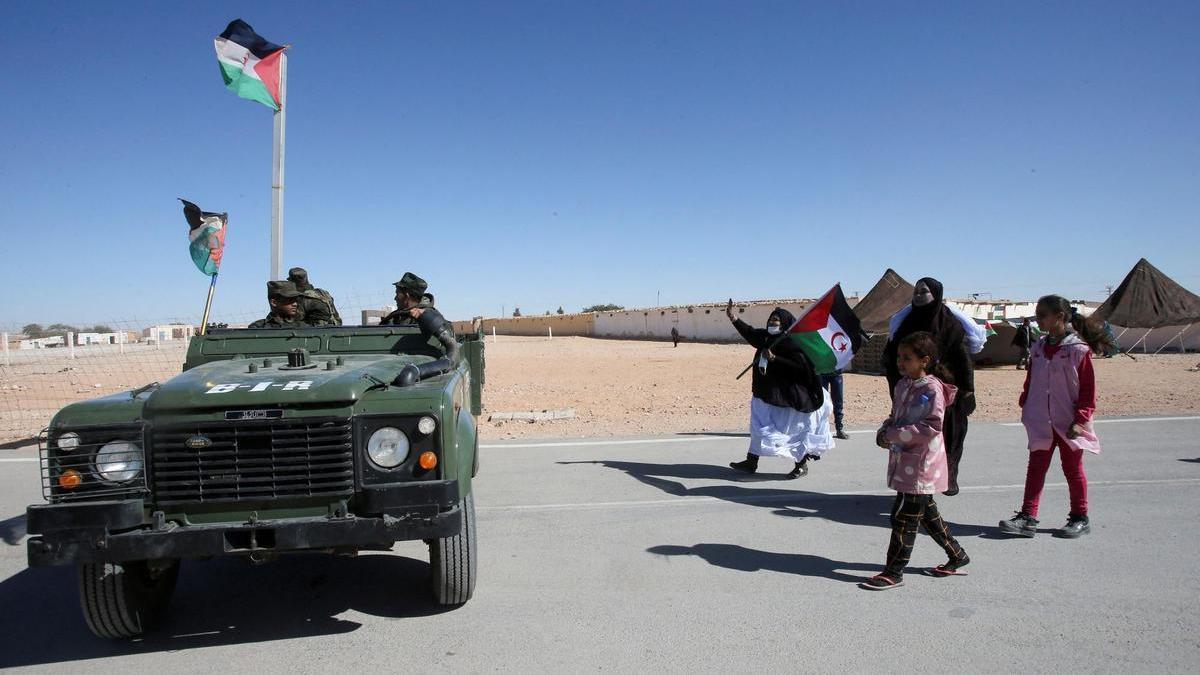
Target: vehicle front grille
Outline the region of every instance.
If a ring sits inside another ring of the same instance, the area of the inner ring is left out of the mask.
[[[353,494],[353,437],[350,419],[324,419],[258,420],[195,423],[152,428],[151,474],[155,504],[210,503],[307,497],[343,496]]]

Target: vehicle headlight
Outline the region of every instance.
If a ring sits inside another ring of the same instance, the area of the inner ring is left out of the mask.
[[[74,432],[67,432],[58,437],[56,443],[57,448],[64,451],[69,451],[77,449],[80,446],[81,442],[79,435]]]
[[[419,432],[425,435],[430,435],[436,430],[437,424],[435,419],[429,416],[425,416],[419,419],[417,427]]]
[[[367,454],[372,463],[382,468],[389,469],[396,467],[405,461],[409,453],[410,448],[409,439],[401,430],[393,427],[383,427],[370,434],[367,445]]]
[[[136,478],[141,474],[143,466],[142,450],[138,444],[129,441],[115,440],[104,445],[97,451],[94,462],[96,472],[104,482],[112,484],[126,483]]]

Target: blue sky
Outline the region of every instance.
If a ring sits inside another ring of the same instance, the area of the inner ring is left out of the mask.
[[[1029,298],[1048,292],[1099,300],[1143,256],[1195,292],[1200,284],[1200,3],[969,3],[645,2],[289,3],[48,2],[0,4],[7,63],[0,123],[0,223],[11,252],[0,272],[0,325],[200,315],[208,281],[190,263],[178,195],[230,215],[228,242],[214,309],[217,320],[260,314],[269,266],[271,112],[224,90],[211,41],[232,18],[242,17],[270,41],[290,44],[284,259],[350,305],[387,302],[393,282],[409,269],[428,279],[443,312],[453,318],[614,302],[626,306],[817,295],[839,280],[848,292],[866,291],[889,265],[909,279],[937,276],[950,294]]]

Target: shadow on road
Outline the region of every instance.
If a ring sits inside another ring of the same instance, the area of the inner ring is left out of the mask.
[[[745,505],[773,508],[776,515],[804,518],[814,517],[845,524],[878,527],[890,529],[890,516],[894,495],[850,494],[831,494],[794,489],[756,488],[737,485],[713,485],[689,487],[677,479],[700,479],[733,481],[741,483],[777,480],[782,476],[742,475],[727,467],[703,464],[659,464],[612,460],[589,461],[563,461],[558,464],[593,464],[622,471],[641,482],[659,489],[668,494],[683,497],[708,497]],[[957,537],[983,536],[989,538],[1001,536],[997,527],[950,523],[952,534]],[[789,485],[799,485],[813,479],[811,474],[807,478],[785,481]],[[812,470],[815,475],[821,467],[818,462]]]
[[[702,543],[692,546],[662,545],[649,548],[646,552],[662,555],[696,555],[712,565],[734,570],[750,572],[764,570],[857,583],[881,570],[881,563],[855,563],[839,561],[808,554],[777,553],[757,550],[736,545]],[[865,575],[845,574],[844,570],[870,572]]]
[[[104,640],[89,633],[79,606],[74,568],[63,567],[28,569],[0,582],[0,668],[70,662],[117,655],[138,654],[346,633],[359,629],[359,622],[337,618],[349,609],[378,617],[405,618],[434,615],[453,609],[435,604],[427,588],[429,563],[393,554],[374,554],[352,559],[320,555],[294,555],[257,568],[235,558],[184,563],[165,623],[141,640]]]
[[[15,449],[23,448],[29,446],[36,447],[39,441],[35,438],[25,438],[17,440],[0,443],[0,450]]]
[[[682,436],[718,437],[747,438],[751,435],[747,432],[680,432],[675,435]]]
[[[1192,463],[1200,463],[1200,457],[1196,458],[1182,458],[1177,461],[1183,462]]]
[[[9,545],[15,546],[20,544],[27,533],[26,526],[26,516],[23,514],[9,518],[0,522],[0,540]]]

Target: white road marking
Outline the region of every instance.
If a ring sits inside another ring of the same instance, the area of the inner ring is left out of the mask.
[[[742,436],[698,435],[693,437],[605,441],[581,441],[503,444],[481,444],[480,448],[489,449],[553,447],[578,447],[591,446],[677,443],[701,441],[727,440],[733,438],[738,438]],[[1094,419],[1095,424],[1200,420],[1200,416],[1179,416],[1175,417]],[[876,434],[876,429],[847,430],[846,434]],[[1010,422],[1006,423],[998,423],[998,426],[1015,427],[1023,426],[1021,422]]]
[[[40,458],[33,457],[35,458],[0,458],[0,463],[5,462],[38,462]]]
[[[677,505],[694,505],[698,503],[767,503],[775,501],[792,501],[800,498],[797,493],[783,494],[774,493],[760,496],[741,496],[735,499],[726,499],[712,496],[678,497],[667,499],[624,501],[517,505],[476,507],[481,511],[534,511],[579,510]],[[1089,481],[1088,488],[1152,485],[1200,485],[1200,478],[1192,479],[1165,479]],[[818,502],[822,497],[843,496],[889,496],[896,493],[885,490],[873,489],[817,493],[809,493],[806,497]],[[961,487],[961,493],[1024,489],[1024,484]],[[1067,483],[1046,483],[1044,488],[1067,488]]]
[[[1093,419],[1093,424],[1131,423],[1173,421],[1177,421],[1200,420],[1200,416],[1176,416],[1174,417],[1134,418]],[[1000,423],[999,426],[1022,426],[1022,422],[1010,422],[1008,423]]]
[[[672,438],[602,441],[556,442],[517,444],[481,444],[480,448],[487,449],[553,447],[574,447],[649,444],[694,442],[699,441],[729,440],[737,436],[696,436],[687,438]]]

